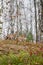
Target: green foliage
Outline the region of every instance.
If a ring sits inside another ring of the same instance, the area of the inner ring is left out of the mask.
[[[20,63],[21,61],[22,65],[27,65],[29,63],[29,59],[30,57],[28,53],[23,51],[21,51],[19,55]]]
[[[43,57],[41,56],[40,56],[33,54],[30,58],[31,63],[30,61],[31,65],[43,65]]]
[[[43,56],[39,55],[32,54],[31,57],[29,53],[22,51],[20,51],[20,53],[16,55],[17,54],[10,53],[7,55],[1,55],[0,58],[0,65],[43,65]]]
[[[19,55],[18,56],[12,53],[9,54],[9,56],[10,64],[15,65],[25,65],[29,63],[28,59],[29,61],[29,54],[23,51],[20,51]]]
[[[33,41],[33,36],[31,32],[30,31],[27,35],[27,39],[28,43],[29,41]]]
[[[0,58],[0,65],[8,65],[8,57],[6,55],[2,55]]]
[[[19,64],[19,60],[18,56],[17,56],[14,54],[9,54],[9,58],[10,62],[12,65],[16,65]]]

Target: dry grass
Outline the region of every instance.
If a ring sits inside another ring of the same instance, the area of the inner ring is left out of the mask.
[[[20,50],[21,52],[21,50],[25,51],[29,53],[35,53],[33,54],[43,53],[43,44],[41,43],[34,44],[34,43],[24,41],[22,42],[18,42],[17,44],[17,41],[11,40],[0,40],[0,54],[3,53],[1,54],[5,53],[4,54],[8,53],[12,51],[13,53],[18,54]]]

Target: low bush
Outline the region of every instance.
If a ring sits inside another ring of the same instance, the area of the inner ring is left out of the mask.
[[[29,41],[33,41],[33,36],[31,32],[30,31],[27,35],[27,40],[25,41],[31,42]]]
[[[30,55],[29,53],[22,51],[21,50],[19,54],[8,53],[10,54],[6,55],[1,55],[0,58],[0,65],[43,65],[43,56],[39,55],[35,55],[35,54]]]
[[[7,55],[4,55],[0,56],[0,65],[8,65],[8,59]]]

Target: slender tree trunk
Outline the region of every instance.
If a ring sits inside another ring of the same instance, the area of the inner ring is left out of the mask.
[[[40,34],[41,38],[40,36],[42,43],[43,41],[43,0],[40,0],[41,4],[41,21],[40,26],[40,30],[41,36]]]
[[[36,0],[34,0],[34,4],[35,12],[35,22],[36,34],[36,43],[37,41],[37,16],[36,5]]]

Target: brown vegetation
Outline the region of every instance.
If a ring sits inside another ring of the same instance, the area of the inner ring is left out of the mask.
[[[43,53],[43,44],[42,43],[38,43],[36,44],[24,41],[22,42],[18,42],[17,44],[17,41],[13,40],[2,40],[4,41],[0,41],[0,53],[3,53],[1,54],[5,53],[5,54],[10,52],[11,51],[17,54],[20,53],[18,52],[22,50],[27,52],[31,54],[30,55],[34,53],[35,54],[37,55],[39,53]]]

